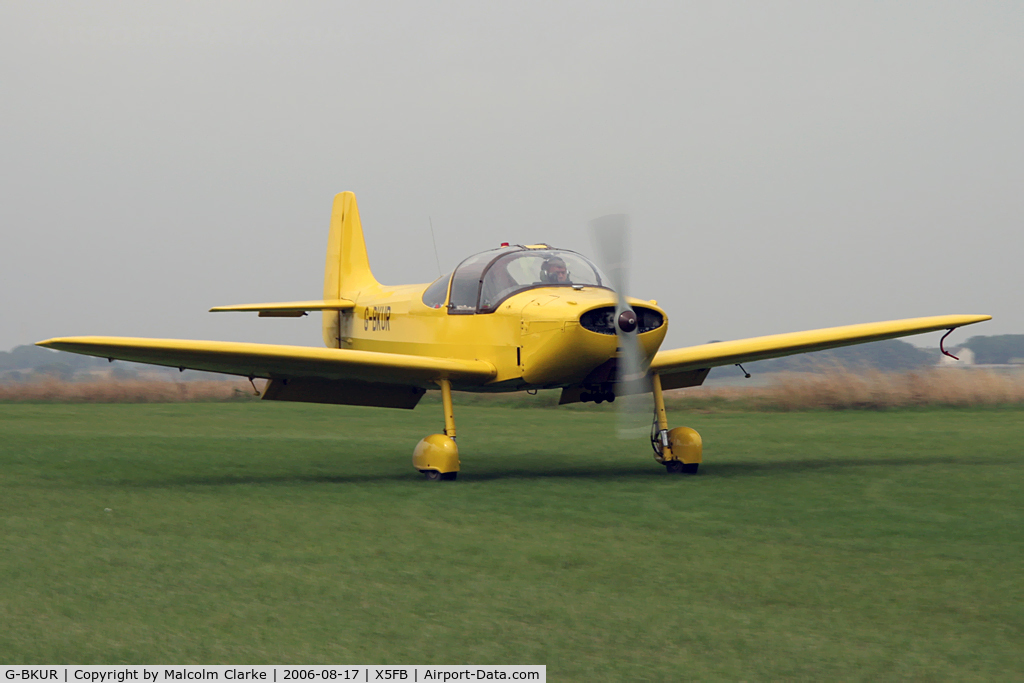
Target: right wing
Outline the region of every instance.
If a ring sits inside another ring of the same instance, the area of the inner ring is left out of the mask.
[[[475,386],[485,384],[497,374],[492,363],[479,360],[466,360],[353,350],[247,343],[114,337],[66,337],[37,342],[40,346],[87,355],[166,366],[261,378],[287,380],[302,378],[333,381],[346,380],[427,388],[435,388],[437,379],[448,379],[456,386]]]

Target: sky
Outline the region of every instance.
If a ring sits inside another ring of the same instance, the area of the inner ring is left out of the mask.
[[[991,314],[995,320],[954,333],[951,345],[974,335],[1024,333],[1021,259],[1024,249],[1024,2],[717,2],[590,2],[448,3],[346,2],[59,3],[0,3],[0,350],[52,337],[91,334],[322,345],[319,318],[259,319],[253,314],[210,314],[211,305],[320,299],[332,196],[346,189],[356,193],[374,274],[384,284],[427,283],[469,255],[504,243],[545,243],[592,254],[586,222],[611,211],[631,214],[633,266],[629,295],[658,300],[671,319],[664,348],[852,323],[954,313]],[[935,347],[939,333],[908,340]]]

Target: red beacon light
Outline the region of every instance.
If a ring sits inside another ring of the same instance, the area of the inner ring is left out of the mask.
[[[511,245],[507,242],[502,242],[500,246],[503,247],[507,247]]]

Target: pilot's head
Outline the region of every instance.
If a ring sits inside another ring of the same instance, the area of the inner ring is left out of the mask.
[[[564,260],[556,256],[552,256],[544,261],[541,268],[540,276],[541,282],[552,284],[564,284],[569,282],[567,269]]]

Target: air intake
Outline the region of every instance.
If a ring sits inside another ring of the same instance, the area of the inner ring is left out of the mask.
[[[616,323],[615,307],[609,306],[589,310],[580,317],[580,324],[586,329],[593,332],[615,336],[616,332]],[[637,332],[641,334],[658,329],[664,324],[664,317],[657,310],[636,306],[631,309],[635,312],[637,320]]]

